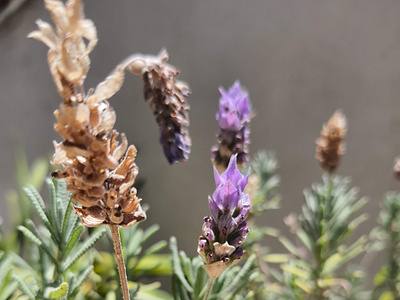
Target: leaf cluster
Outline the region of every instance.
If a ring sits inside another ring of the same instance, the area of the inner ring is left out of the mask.
[[[171,237],[170,242],[171,257],[173,270],[172,279],[172,292],[175,300],[201,300],[205,296],[207,281],[207,274],[203,266],[203,260],[198,256],[191,259],[182,251],[178,250],[177,242],[175,237]],[[227,269],[220,277],[216,279],[210,295],[208,299],[233,299],[237,300],[248,299],[255,299],[241,294],[246,286],[252,281],[253,276],[255,255],[253,255],[246,260],[242,266],[234,266]]]
[[[264,260],[270,263],[281,263],[281,272],[274,270],[270,271],[281,287],[274,292],[284,294],[289,298],[294,297],[298,299],[334,299],[339,294],[343,294],[344,299],[351,299],[351,292],[354,288],[352,284],[359,285],[360,270],[354,270],[346,275],[337,275],[338,270],[365,251],[368,238],[363,235],[348,246],[344,245],[354,231],[366,218],[365,214],[356,215],[366,203],[366,199],[357,197],[358,191],[354,188],[349,188],[349,179],[338,176],[323,176],[323,184],[314,184],[311,189],[304,192],[305,202],[302,208],[302,213],[294,223],[290,225],[291,231],[295,233],[299,244],[295,244],[288,238],[280,235],[279,240],[289,253],[278,255],[265,255]]]
[[[81,236],[83,232],[83,227],[80,223],[79,219],[72,211],[69,192],[67,191],[65,181],[47,178],[46,182],[49,190],[49,207],[46,207],[44,200],[33,186],[23,188],[40,221],[40,225],[35,224],[31,219],[27,219],[24,225],[18,226],[18,230],[32,243],[27,259],[18,258],[19,266],[14,264],[14,271],[11,278],[17,283],[19,296],[28,299],[78,299],[79,288],[90,274],[92,267],[87,260],[81,260],[78,267],[75,263],[88,252],[105,233],[105,229],[98,229],[81,242]]]

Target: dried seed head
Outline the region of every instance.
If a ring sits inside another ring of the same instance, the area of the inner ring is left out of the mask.
[[[317,145],[316,150],[316,159],[319,161],[322,168],[329,173],[333,172],[337,169],[339,162],[340,157],[344,154],[345,146],[343,140],[347,130],[347,124],[346,119],[342,112],[338,110],[333,115],[330,119],[327,124],[324,125],[321,131],[321,137],[316,141]]]

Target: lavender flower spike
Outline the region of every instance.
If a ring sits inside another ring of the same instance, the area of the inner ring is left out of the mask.
[[[238,79],[227,92],[221,86],[220,89],[221,97],[219,103],[219,110],[217,113],[216,118],[219,122],[220,132],[217,136],[218,141],[218,145],[212,148],[214,165],[221,171],[225,170],[228,165],[230,158],[233,154],[237,154],[237,160],[239,168],[248,160],[247,155],[248,151],[249,137],[250,132],[248,126],[251,116],[251,107],[247,92],[243,90]]]
[[[229,267],[237,262],[242,256],[244,252],[239,246],[244,242],[249,231],[245,219],[251,208],[251,203],[248,194],[244,194],[244,189],[248,181],[248,176],[243,176],[237,168],[237,156],[236,154],[231,157],[228,168],[221,176],[214,166],[214,173],[216,185],[216,189],[212,197],[209,197],[209,206],[212,215],[204,218],[203,230],[203,235],[199,237],[197,251],[202,258],[205,264],[205,268],[210,278],[217,278]]]

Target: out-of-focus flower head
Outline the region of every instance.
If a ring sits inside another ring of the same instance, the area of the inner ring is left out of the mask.
[[[244,189],[248,181],[248,176],[243,176],[237,168],[237,155],[233,155],[226,171],[220,175],[214,166],[214,173],[216,185],[216,189],[212,197],[209,197],[209,206],[212,215],[204,218],[203,230],[203,235],[199,238],[197,251],[202,258],[205,264],[205,268],[209,276],[213,278],[217,278],[230,266],[236,263],[242,256],[244,251],[240,246],[245,240],[249,231],[245,219],[251,208],[251,203],[248,195],[244,193]]]
[[[218,120],[220,128],[223,129],[233,131],[238,131],[249,123],[251,111],[251,107],[247,92],[243,90],[241,86],[239,81],[237,80],[227,92],[222,87],[218,88],[222,96],[219,102],[219,111],[217,112],[216,119]]]
[[[323,169],[329,173],[334,172],[337,168],[339,164],[340,157],[344,154],[345,150],[345,146],[343,141],[347,130],[347,125],[346,118],[340,110],[337,110],[329,120],[323,127],[321,131],[321,137],[316,141],[317,145],[316,150],[316,157],[320,164]]]
[[[236,81],[228,91],[225,91],[221,86],[220,90],[221,96],[219,103],[219,110],[216,115],[216,118],[219,124],[220,132],[217,136],[218,144],[212,148],[213,156],[212,160],[214,164],[220,172],[224,171],[227,167],[231,156],[237,153],[237,159],[238,167],[241,168],[243,164],[248,161],[247,154],[248,153],[249,137],[250,132],[248,127],[251,117],[251,105],[248,97],[248,93],[242,88],[239,81]]]

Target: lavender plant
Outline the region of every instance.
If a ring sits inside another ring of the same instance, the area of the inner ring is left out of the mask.
[[[363,235],[350,245],[345,247],[345,242],[354,231],[366,218],[365,214],[356,215],[365,204],[367,199],[358,199],[356,188],[349,189],[349,179],[331,175],[337,167],[344,148],[342,141],[347,128],[345,118],[340,112],[336,112],[322,130],[321,137],[317,142],[317,157],[323,169],[328,173],[323,176],[323,183],[313,185],[311,189],[304,192],[305,202],[302,209],[302,213],[298,218],[294,217],[288,223],[292,232],[296,235],[302,246],[298,247],[288,239],[282,236],[278,238],[290,254],[278,256],[269,255],[265,256],[265,261],[277,262],[281,259],[283,274],[271,271],[281,286],[270,286],[270,299],[281,299],[283,294],[285,299],[334,299],[352,299],[352,282],[348,278],[359,278],[360,271],[354,271],[348,275],[341,275],[337,274],[338,269],[350,261],[365,250],[367,238]],[[367,297],[367,294],[359,294],[359,297]]]
[[[374,242],[374,246],[375,250],[384,250],[386,257],[386,263],[381,268],[374,278],[374,283],[375,287],[373,293],[373,298],[378,299],[393,299],[397,300],[400,299],[400,193],[390,192],[385,195],[382,204],[382,208],[378,220],[379,226],[373,230],[371,234]]]

